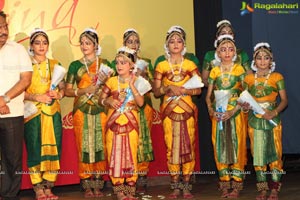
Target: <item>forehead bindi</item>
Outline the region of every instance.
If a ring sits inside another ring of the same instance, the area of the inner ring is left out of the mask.
[[[88,37],[84,36],[81,38],[81,42],[84,42],[87,43],[85,42],[89,43],[93,43]]]
[[[44,36],[40,35],[34,40],[34,42],[39,41],[47,41],[47,40]]]

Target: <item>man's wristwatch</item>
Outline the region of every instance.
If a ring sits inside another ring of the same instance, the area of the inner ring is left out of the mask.
[[[11,101],[10,97],[6,96],[8,95],[4,95],[2,96],[5,102],[8,103]]]

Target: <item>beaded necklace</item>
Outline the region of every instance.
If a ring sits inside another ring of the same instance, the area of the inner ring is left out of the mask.
[[[98,65],[99,60],[97,55],[96,57],[96,74],[98,74],[99,68],[99,63]],[[90,75],[90,73],[89,69],[87,65],[86,59],[84,56],[83,60],[86,68],[87,73]]]
[[[86,69],[87,72],[90,77],[91,77],[93,84],[96,84],[98,80],[98,74],[99,68],[100,68],[98,63],[99,61],[98,56],[96,56],[96,72],[94,76],[91,75],[89,69],[89,67],[87,65],[86,59],[85,57],[83,58]]]
[[[45,76],[43,76],[42,69],[41,71],[40,65],[33,57],[33,60],[34,64],[38,67],[38,71],[41,79],[40,82],[44,84],[47,84],[49,81],[48,76],[49,72],[49,68],[50,68],[48,59],[46,59],[46,69]]]
[[[182,61],[181,59],[181,63],[180,65],[178,74],[176,76],[173,68],[173,67],[171,63],[170,57],[168,60],[169,65],[171,69],[173,76],[173,80],[174,82],[178,82],[182,80],[182,75],[181,73],[184,60],[183,56],[182,58],[181,56]]]

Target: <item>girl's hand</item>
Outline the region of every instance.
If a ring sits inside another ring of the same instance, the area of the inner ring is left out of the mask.
[[[85,89],[85,93],[92,94],[96,94],[97,93],[99,89],[99,85],[94,85],[92,84],[86,88]]]
[[[133,73],[132,72],[131,77],[129,81],[129,85],[131,89],[134,85],[136,75]]]
[[[61,99],[62,97],[59,91],[56,91],[52,90],[48,92],[48,95],[53,99]]]
[[[224,121],[228,120],[229,119],[235,114],[234,110],[229,110],[231,111],[225,111],[227,112],[223,113],[221,120]]]
[[[240,104],[242,111],[247,112],[251,109],[252,109],[249,103],[245,102],[243,103],[238,103],[239,106]]]
[[[47,93],[38,95],[36,95],[36,98],[35,96],[37,102],[45,103],[46,104],[50,104],[52,102],[52,98],[50,96],[48,91]]]
[[[111,73],[108,75],[104,74],[106,73],[100,72],[99,71],[98,78],[101,82],[103,85],[109,77],[110,77]]]
[[[213,111],[212,113],[214,118],[219,122],[220,121],[222,121],[222,117],[224,114],[225,113],[217,112]]]
[[[265,119],[268,120],[270,120],[277,116],[276,110],[275,112],[274,110],[272,111],[265,109],[263,110],[265,110],[265,114],[261,116]]]
[[[105,102],[107,105],[116,110],[120,108],[122,104],[122,102],[116,99],[114,99],[111,97],[109,97]]]
[[[177,86],[171,85],[169,85],[167,89],[168,89],[167,91],[167,95],[170,96],[178,96],[182,95],[182,88]]]
[[[185,95],[187,93],[187,89],[183,88],[185,87],[180,87],[180,90],[179,88],[181,95]]]
[[[143,70],[142,70],[138,68],[136,74],[136,76],[141,76],[147,80],[149,79],[147,68],[146,68]]]

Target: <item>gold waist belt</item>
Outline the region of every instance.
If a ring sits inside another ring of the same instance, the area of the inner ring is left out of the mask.
[[[262,103],[258,103],[261,107],[265,109],[269,107],[270,106],[274,107],[276,104],[276,102],[260,102]]]

